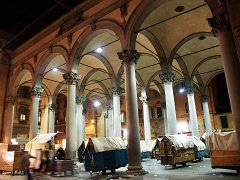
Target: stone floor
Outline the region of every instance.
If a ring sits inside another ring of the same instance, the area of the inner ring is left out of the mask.
[[[142,163],[145,170],[148,171],[148,174],[141,176],[128,176],[125,172],[127,168],[126,167],[117,169],[116,173],[112,176],[108,171],[104,176],[100,173],[94,173],[90,174],[90,172],[86,172],[82,164],[79,165],[80,168],[76,168],[73,176],[57,176],[53,177],[46,175],[33,176],[33,179],[37,179],[41,180],[48,179],[71,180],[80,179],[84,180],[85,179],[102,180],[121,179],[144,180],[203,180],[240,180],[240,176],[237,175],[235,170],[219,169],[211,169],[211,163],[209,158],[205,158],[202,162],[195,162],[187,163],[187,166],[177,165],[174,169],[171,165],[166,167],[161,165],[160,162],[155,159],[144,159]],[[0,175],[0,179],[3,180],[13,179],[14,180],[23,180],[27,178],[21,174],[12,176],[8,173],[3,173],[5,174]]]

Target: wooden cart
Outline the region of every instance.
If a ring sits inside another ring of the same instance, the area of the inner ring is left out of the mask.
[[[194,145],[194,150],[195,160],[200,160],[200,162],[203,158],[204,157],[207,155],[207,150],[205,144],[200,140],[201,139],[195,136],[188,136],[192,141]]]
[[[171,165],[174,167],[178,164],[186,165],[186,163],[195,159],[193,148],[194,146],[193,144],[186,135],[166,135],[168,136],[164,136],[160,143],[160,156],[161,164],[164,165]]]
[[[111,170],[112,173],[114,173],[116,168],[123,167],[127,166],[128,160],[126,146],[124,142],[121,138],[115,138],[107,137],[105,138],[90,138],[86,147],[83,154],[85,158],[85,162],[84,165],[86,170],[91,171],[101,171],[105,174],[106,170]]]
[[[206,138],[206,142],[208,147],[210,151],[211,160],[211,164],[212,168],[232,169],[237,171],[237,174],[240,174],[240,154],[238,150],[237,144],[237,140],[235,131],[230,131],[232,132],[223,132],[219,133],[217,132],[209,134],[207,134]]]

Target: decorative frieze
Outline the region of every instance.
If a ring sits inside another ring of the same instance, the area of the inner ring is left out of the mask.
[[[117,95],[120,96],[123,92],[123,88],[119,87],[113,87],[112,89],[111,87],[111,92],[113,95]]]
[[[80,77],[77,73],[71,72],[70,72],[63,74],[63,76],[64,80],[68,83],[66,84],[72,85],[76,85],[78,81],[80,78]]]
[[[215,35],[217,35],[217,33],[222,32],[230,31],[230,25],[226,15],[224,14],[220,14],[220,15],[212,17],[213,18],[209,18],[207,19],[210,26],[211,28],[212,26],[212,33]]]
[[[173,73],[164,73],[160,75],[160,78],[163,83],[169,83],[173,82],[175,78],[175,74]]]
[[[32,95],[35,96],[40,97],[42,94],[44,89],[41,87],[34,87],[32,90]]]
[[[117,53],[120,60],[122,60],[123,63],[127,63],[136,64],[138,60],[140,57],[139,53],[135,50],[122,50],[124,51],[120,52]]]
[[[200,100],[202,103],[207,102],[208,102],[209,98],[210,97],[206,95],[202,95],[200,96]]]

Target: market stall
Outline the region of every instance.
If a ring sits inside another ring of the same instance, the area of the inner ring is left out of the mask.
[[[192,142],[187,136],[188,135],[168,135],[164,136],[160,143],[160,156],[159,156],[162,165],[173,165],[175,168],[176,164],[181,164],[185,165],[186,163],[195,159],[193,148],[194,148],[194,144]]]
[[[212,169],[213,168],[217,168],[232,169],[237,170],[237,173],[240,174],[240,163],[239,158],[240,160],[240,154],[238,150],[238,146],[237,141],[236,134],[235,130],[230,132],[216,132],[206,135],[206,143],[210,152]]]
[[[201,139],[195,136],[188,136],[193,143],[194,145],[194,150],[195,160],[200,160],[200,162],[203,158],[204,157],[207,155],[207,151],[208,151],[206,148],[205,144],[200,140]]]
[[[117,138],[105,137],[107,138],[101,137],[103,138],[90,138],[86,147],[83,154],[85,158],[85,169],[89,171],[101,171],[105,172],[107,170],[111,170],[112,174],[117,168],[126,166],[128,162],[126,145],[125,145],[124,141],[120,138],[115,137]]]

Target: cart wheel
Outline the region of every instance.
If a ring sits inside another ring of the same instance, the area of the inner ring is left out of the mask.
[[[111,169],[111,173],[113,174],[117,171],[115,169]]]
[[[173,167],[176,167],[176,164],[173,164]]]

